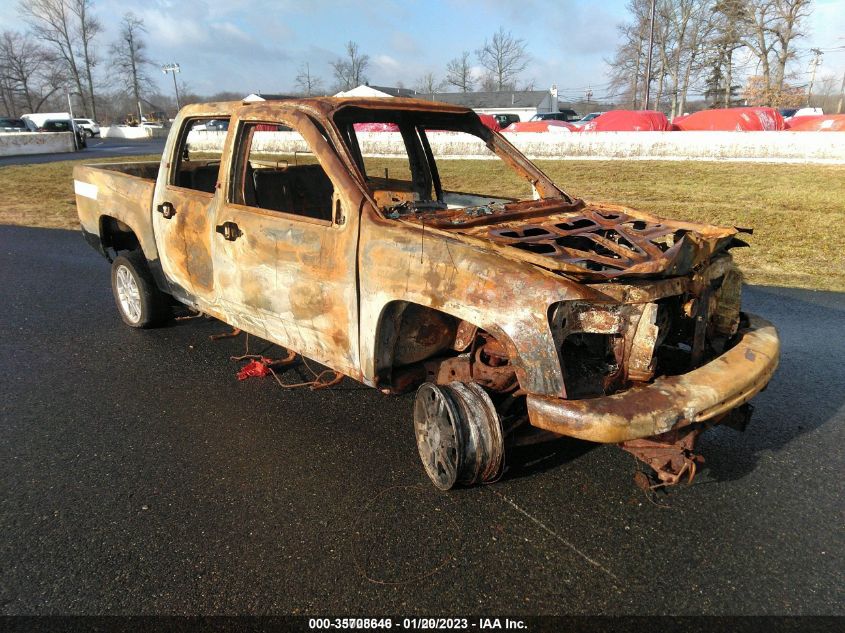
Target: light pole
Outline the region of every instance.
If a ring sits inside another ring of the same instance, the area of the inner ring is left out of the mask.
[[[70,91],[66,89],[66,93],[69,111],[70,119],[70,130],[72,134],[74,149],[76,151],[80,149],[78,145],[78,140],[76,132],[76,125],[74,121],[73,107],[72,106]]]
[[[649,44],[645,76],[645,91],[643,107],[644,110],[649,110],[650,106],[650,89],[652,65],[653,47],[654,33],[656,10],[656,4],[655,0],[651,0],[650,16],[650,27]]]
[[[177,114],[180,108],[178,88],[177,84],[176,73],[182,72],[178,63],[170,63],[162,66],[162,72],[166,74],[169,72],[173,74],[173,78],[176,102]]]

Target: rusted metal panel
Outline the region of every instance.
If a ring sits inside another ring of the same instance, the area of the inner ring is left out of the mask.
[[[592,204],[560,205],[560,212],[547,201],[501,205],[501,211],[465,219],[466,214],[437,222],[437,226],[518,250],[522,257],[550,269],[577,275],[587,279],[610,279],[622,276],[651,275],[685,275],[726,246],[734,237],[736,230],[680,221],[661,219],[620,206]],[[539,206],[542,219],[534,217]]]
[[[226,315],[226,319],[245,330],[294,350],[354,378],[361,379],[358,333],[358,301],[356,285],[358,217],[354,210],[360,203],[347,171],[308,118],[300,112],[280,112],[270,105],[262,104],[240,118],[245,122],[277,122],[291,126],[302,134],[329,176],[334,190],[331,208],[341,212],[330,221],[252,207],[233,202],[232,179],[225,179],[218,192],[213,224],[234,223],[243,236],[230,242],[217,233],[213,237],[213,245],[216,292],[202,305]],[[231,170],[233,158],[231,148],[223,159],[222,170]]]
[[[739,339],[734,347],[703,366],[685,374],[658,378],[650,385],[603,397],[584,400],[567,400],[529,395],[528,404],[531,423],[546,430],[593,441],[613,443],[660,434],[681,426],[706,421],[743,404],[766,386],[778,365],[780,344],[774,326],[758,317],[749,316],[749,325],[738,333]]]
[[[84,183],[90,186],[84,191],[86,195],[76,192],[76,200],[79,218],[83,230],[90,234],[99,235],[102,216],[112,217],[130,227],[137,237],[147,260],[157,260],[159,255],[152,226],[149,220],[150,206],[155,185],[154,181],[129,174],[113,171],[109,167],[116,167],[110,164],[98,164],[97,166],[85,165],[74,166],[73,176],[76,183]]]
[[[159,210],[153,212],[153,222],[157,223],[156,230],[157,239],[161,247],[163,269],[170,279],[193,295],[202,297],[212,293],[214,289],[211,239],[213,228],[214,198],[213,194],[167,185],[164,190],[160,204],[165,201],[172,206],[173,214],[170,218],[164,218]]]
[[[650,303],[645,305],[637,321],[636,327],[631,328],[632,332],[630,347],[628,348],[627,357],[625,365],[628,378],[636,382],[647,382],[653,377],[655,369],[655,362],[654,353],[658,335],[657,319],[658,307],[657,303]]]

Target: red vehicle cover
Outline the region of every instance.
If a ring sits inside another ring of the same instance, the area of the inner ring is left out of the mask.
[[[523,121],[513,123],[503,130],[509,132],[550,132],[548,131],[561,132],[568,131],[570,132],[579,131],[577,127],[567,122],[554,120],[542,120],[538,121]]]
[[[500,131],[501,127],[498,122],[493,115],[479,113],[478,115],[482,123],[487,127],[495,131]]]
[[[357,123],[353,125],[356,132],[398,132],[399,130],[398,126],[393,123],[377,123]]]
[[[787,129],[794,131],[845,131],[845,114],[837,115],[813,115],[796,117],[787,122]]]
[[[736,108],[718,109],[699,111],[681,119],[676,118],[675,125],[682,131],[774,131],[786,129],[784,119],[776,109],[768,107],[742,107]]]
[[[667,131],[669,127],[668,119],[663,112],[648,110],[612,110],[604,113],[582,126],[581,131]]]

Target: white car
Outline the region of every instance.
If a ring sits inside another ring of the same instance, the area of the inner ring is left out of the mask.
[[[77,118],[73,118],[76,125],[82,129],[88,137],[100,136],[100,128],[99,124],[91,119]]]
[[[586,115],[580,119],[576,121],[572,122],[572,124],[579,128],[596,118],[605,112],[593,112]]]

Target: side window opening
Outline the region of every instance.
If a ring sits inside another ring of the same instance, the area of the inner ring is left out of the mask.
[[[171,185],[208,193],[214,193],[218,178],[222,153],[228,129],[229,119],[218,117],[189,119],[183,127],[175,157],[175,167],[171,172]]]
[[[430,110],[409,110],[374,107],[344,106],[333,117],[342,139],[358,168],[378,207],[390,217],[397,217],[407,213],[432,212],[494,204],[504,205],[533,198],[537,195],[548,197],[566,196],[539,170],[488,128],[473,113]],[[465,157],[484,161],[484,168],[470,178]]]
[[[239,137],[238,154],[230,196],[232,203],[331,222],[334,186],[314,154],[309,150],[292,149],[290,140],[283,133],[292,131],[289,126],[270,123],[247,123],[242,126]]]
[[[531,198],[533,194],[530,183],[510,167],[497,158],[496,154],[487,146],[481,137],[462,131],[442,131],[430,126],[421,126],[419,132],[431,153],[431,160],[435,165],[442,183],[442,200],[451,206],[465,206],[466,194],[477,197],[489,198],[490,200],[511,201]],[[467,178],[464,161],[451,159],[448,153],[450,146],[466,147],[476,156],[484,160],[484,178],[475,182]]]
[[[417,133],[413,126],[405,122],[395,122],[390,120],[348,124],[343,134],[379,206],[384,208],[409,203],[419,204],[432,201],[432,178],[427,159]],[[380,156],[377,149],[378,143],[386,138],[385,132],[393,132],[394,142],[401,144],[403,151],[394,156]]]

